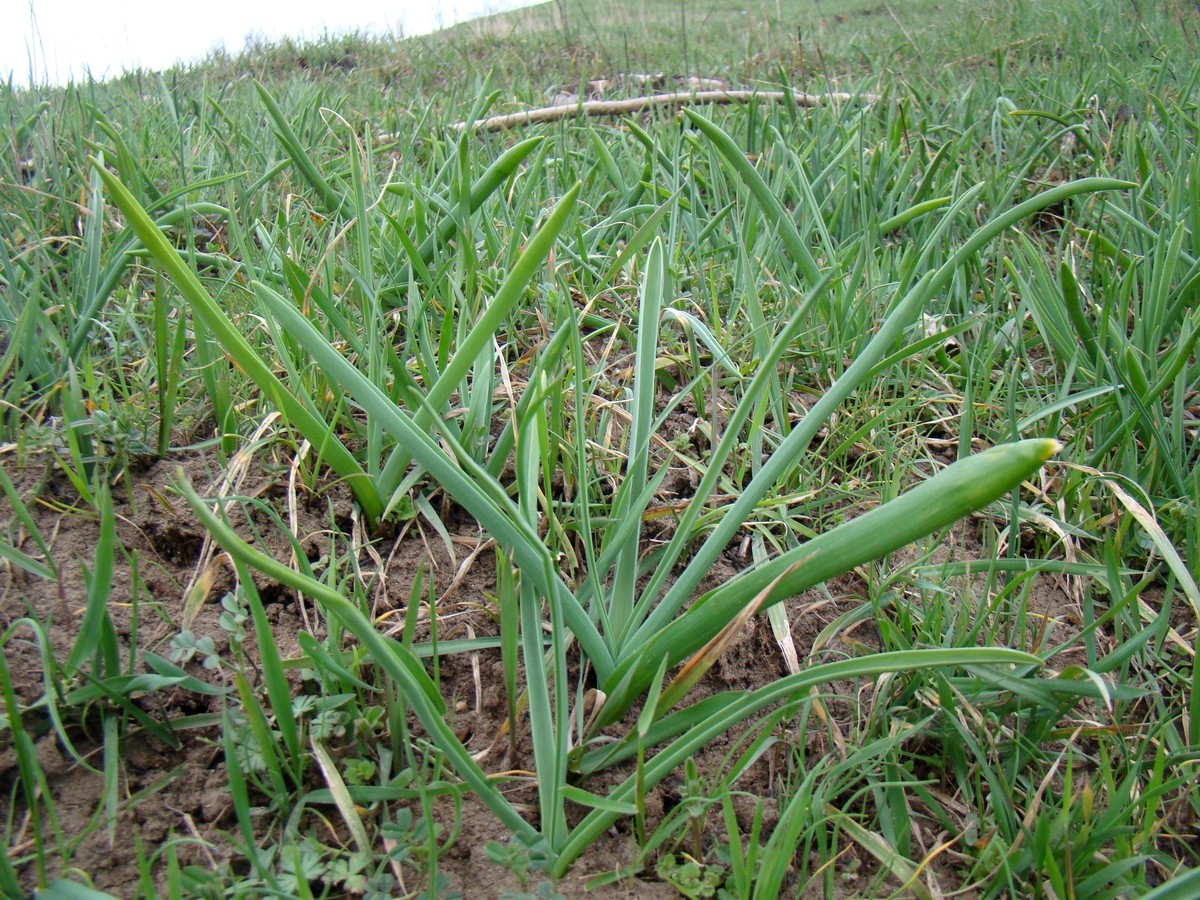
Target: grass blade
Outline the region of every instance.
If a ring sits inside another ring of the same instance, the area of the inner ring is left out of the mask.
[[[258,355],[204,288],[195,274],[183,261],[142,207],[114,175],[93,159],[92,163],[97,169],[114,202],[126,217],[132,229],[147,250],[162,266],[208,331],[214,335],[236,366],[247,374],[289,422],[293,424],[342,478],[346,479],[367,517],[374,522],[382,512],[383,505],[374,485],[347,448],[336,439],[330,426],[290,392]]]
[[[705,595],[684,615],[654,635],[639,649],[636,657],[620,664],[603,687],[610,696],[598,719],[600,726],[613,722],[648,684],[657,661],[666,653],[674,664],[701,647],[724,627],[756,593],[780,578],[763,602],[764,607],[910,543],[994,502],[1034,473],[1061,447],[1056,440],[1033,439],[997,447],[957,462],[902,496],[811,540]]]
[[[787,250],[810,287],[814,287],[821,281],[821,273],[816,261],[796,227],[792,218],[752,164],[748,161],[746,154],[720,127],[686,106],[683,111],[691,122],[711,141],[726,162],[747,186],[762,209],[771,226],[777,230]]]

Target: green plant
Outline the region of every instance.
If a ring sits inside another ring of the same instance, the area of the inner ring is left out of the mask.
[[[221,664],[221,660],[212,637],[207,635],[197,638],[191,630],[185,629],[172,638],[170,660],[176,663],[185,663],[193,659],[197,659],[202,663],[203,667],[210,670],[218,668]]]
[[[695,552],[685,555],[722,467],[782,354],[830,286],[777,201],[734,143],[718,128],[688,112],[783,237],[808,284],[805,302],[772,342],[709,460],[708,468],[666,548],[642,560],[640,524],[664,470],[651,474],[656,352],[668,281],[660,242],[650,248],[640,295],[625,470],[604,528],[589,526],[590,489],[584,481],[577,502],[589,577],[574,591],[561,579],[537,531],[543,473],[552,470],[544,399],[566,371],[577,422],[587,417],[581,333],[569,308],[562,331],[571,362],[560,361],[556,349],[543,354],[526,393],[511,411],[519,503],[510,501],[502,485],[432,413],[477,358],[566,223],[580,187],[568,191],[547,223],[514,264],[513,273],[451,357],[442,378],[410,413],[394,405],[380,387],[337,352],[303,312],[263,283],[254,288],[261,303],[331,380],[367,412],[369,424],[397,442],[387,471],[412,458],[493,535],[519,569],[519,628],[537,766],[542,835],[550,848],[549,871],[559,875],[595,834],[623,812],[633,792],[654,784],[692,752],[699,735],[720,733],[756,713],[782,692],[829,678],[919,667],[1004,661],[1029,666],[1035,659],[1007,650],[910,651],[818,666],[751,695],[713,698],[697,707],[668,715],[721,651],[722,642],[747,616],[803,589],[893,550],[992,502],[1029,475],[1058,447],[1054,441],[1025,441],[966,458],[896,500],[827,532],[703,596],[680,616],[700,578],[773,483],[798,464],[816,431],[852,392],[867,382],[900,335],[961,264],[1007,227],[1039,208],[1082,192],[1123,187],[1122,182],[1094,179],[1061,186],[1001,213],[957,248],[945,264],[913,280],[876,334],[755,475]],[[215,538],[242,562],[313,596],[369,649],[376,662],[397,680],[429,735],[467,782],[515,833],[533,838],[530,828],[490,782],[441,721],[441,699],[414,656],[379,637],[354,606],[304,574],[288,569],[247,546],[185,486],[189,502]],[[330,429],[258,359],[116,179],[105,171],[101,177],[135,230],[232,355],[312,442],[335,454]],[[568,731],[570,693],[565,665],[567,635],[577,642],[599,682],[604,702],[575,736]],[[666,748],[605,799],[569,785],[568,772],[593,773],[640,747],[666,743]],[[599,728],[615,723],[653,682],[655,674],[695,656],[644,712],[639,728],[616,746],[588,747]],[[564,802],[582,802],[592,809],[576,829],[566,829]],[[977,193],[969,190],[946,213],[950,221]],[[589,469],[583,442],[574,449],[577,471]],[[542,640],[543,603],[551,625],[549,649]],[[666,580],[679,563],[684,569],[667,591]],[[455,453],[451,459],[433,439],[434,434]]]
[[[723,874],[686,855],[680,857],[672,853],[660,858],[655,869],[659,877],[677,889],[680,894],[693,900],[717,896],[718,889],[723,879]]]
[[[239,834],[229,864],[182,863],[180,838],[137,852],[139,889],[173,896],[360,891],[376,897],[450,890],[441,849],[454,839],[463,774],[518,834],[502,855],[542,895],[592,834],[633,844],[609,880],[691,862],[729,896],[775,896],[789,881],[811,893],[1135,894],[1188,875],[1200,675],[1195,652],[1196,461],[1197,201],[1195,15],[1177,2],[1130,11],[1108,0],[964,5],[980,27],[948,30],[943,6],[923,0],[875,16],[858,0],[820,5],[785,2],[658,17],[625,3],[525,11],[506,38],[482,24],[428,39],[283,41],[166,72],[29,92],[1,87],[0,440],[12,508],[0,537],[0,593],[13,704],[0,729],[16,779],[0,803],[12,856],[0,892],[86,884],[76,843],[145,800],[122,744],[131,729],[173,740],[175,728],[233,725],[227,754]],[[885,100],[811,110],[760,101],[668,120],[575,121],[525,134],[456,133],[442,126],[502,106],[539,105],[549,84],[617,72],[681,69],[736,83],[871,91]],[[144,457],[184,452],[190,469],[263,470],[265,488],[205,498],[257,550],[289,543],[271,578],[242,565],[208,610],[230,652],[195,636],[203,590],[190,593],[181,616],[149,509],[188,518]],[[978,451],[1044,433],[1063,441],[1053,466],[1029,465],[1021,490],[870,562],[864,531],[890,530],[915,484],[948,484],[998,458]],[[510,757],[469,767],[483,734],[460,749],[440,703],[463,653],[501,657]],[[709,696],[703,683],[739,617],[757,603],[782,651],[783,693]],[[21,736],[76,752],[101,788],[89,823],[56,817],[56,780]],[[482,605],[444,599],[443,547],[458,572],[484,565],[497,537],[496,586]],[[69,530],[111,516],[113,556],[68,557]],[[212,708],[163,726],[144,699],[158,687]],[[153,249],[88,155],[103,159],[164,240]],[[185,628],[160,656],[137,646],[142,610]],[[416,533],[435,547],[409,592],[395,590]],[[679,805],[655,818],[666,770],[685,775]],[[1027,652],[1015,669],[963,653],[992,646]],[[694,731],[736,748],[721,763],[686,743]],[[226,321],[178,287],[187,269]],[[740,582],[675,584],[754,565]],[[298,585],[303,626],[293,637],[286,601]],[[595,828],[628,816],[629,838]],[[494,78],[462,78],[486,56]],[[114,603],[130,570],[134,603]],[[723,820],[724,840],[696,840]]]

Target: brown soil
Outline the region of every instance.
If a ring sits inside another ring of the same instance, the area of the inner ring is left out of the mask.
[[[136,729],[121,745],[119,794],[122,802],[111,844],[102,814],[103,777],[73,759],[46,720],[30,712],[23,723],[33,736],[61,829],[69,841],[82,837],[67,865],[116,897],[139,896],[137,840],[148,856],[172,836],[189,836],[179,847],[180,863],[209,869],[237,858],[240,836],[231,804],[221,736],[215,727],[179,731],[177,748]],[[172,488],[180,468],[202,494],[211,493],[218,474],[210,457],[197,454],[151,464],[128,474],[113,488],[118,544],[109,609],[127,665],[130,649],[170,656],[170,640],[184,627],[214,640],[217,652],[228,660],[230,633],[218,625],[221,597],[234,586],[231,568],[219,554],[204,562],[205,536]],[[45,581],[10,565],[0,571],[0,628],[7,629],[24,616],[47,624],[51,653],[61,661],[71,652],[87,593],[81,566],[93,567],[99,523],[48,463],[20,467],[10,458],[2,460],[49,545],[60,579]],[[432,573],[439,593],[438,618],[441,639],[496,633],[485,599],[494,591],[494,562],[487,552],[470,556],[481,540],[477,530],[448,511],[446,522],[454,533],[455,560],[434,530],[416,523],[359,555],[364,568],[382,572],[374,611],[383,628],[399,628],[418,566]],[[496,739],[506,714],[498,654],[444,658],[440,680],[458,732],[473,753],[498,744],[483,764],[492,770],[533,768],[526,742],[512,767]],[[339,484],[300,494],[289,504],[286,466],[260,459],[237,493],[257,497],[296,517],[296,536],[312,560],[328,549],[330,512],[346,534],[355,529],[349,493]],[[877,645],[877,631],[871,622],[837,633],[820,648],[813,646],[826,625],[861,601],[865,586],[852,576],[789,601],[790,632],[800,658]],[[465,897],[494,897],[519,886],[511,873],[487,859],[485,845],[508,835],[484,807],[468,795],[464,799],[461,837],[438,865]],[[786,662],[764,616],[751,621],[701,685],[699,694],[761,686],[787,674]],[[557,888],[566,897],[582,896],[587,879],[629,865],[634,842],[629,823],[623,821],[599,838]],[[258,586],[285,659],[301,655],[295,635],[312,627],[323,638],[316,613],[289,591],[263,581]],[[25,706],[43,694],[42,655],[31,629],[17,625],[3,649],[17,698]],[[10,859],[28,855],[34,839],[18,785],[16,757],[12,747],[0,747],[0,816],[16,824]],[[158,722],[220,711],[225,700],[175,688],[139,696],[137,703]],[[767,753],[734,786],[763,799],[766,825],[773,823],[780,756]],[[871,881],[876,863],[850,844],[837,862],[840,890],[850,897]],[[94,769],[103,770],[96,716],[76,713],[66,724],[74,747]],[[675,889],[653,878],[653,864],[640,876],[588,893],[600,897],[675,897]],[[862,685],[830,686],[826,706],[834,724],[864,698]],[[736,735],[708,747],[696,760],[702,775],[717,776]],[[678,800],[678,779],[665,782],[647,801],[652,825]],[[264,517],[258,524],[259,546],[286,561],[291,549]],[[1067,598],[1049,583],[1032,600],[1037,609],[1060,617]],[[734,546],[709,576],[715,585],[749,563]],[[187,671],[218,686],[232,683],[228,668],[212,673],[192,660]],[[822,727],[807,735],[784,734],[821,753],[831,731]],[[746,802],[738,823],[748,828],[753,808]],[[18,547],[36,556],[36,544],[26,536]],[[36,874],[28,864],[20,874],[32,888]],[[720,815],[713,815],[707,830],[723,829]],[[8,536],[21,536],[5,515]],[[531,789],[515,799],[536,801]],[[199,573],[202,587],[187,592]],[[942,884],[959,886],[949,872]],[[142,584],[133,583],[133,560]]]

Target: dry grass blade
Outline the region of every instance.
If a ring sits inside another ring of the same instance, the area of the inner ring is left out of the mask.
[[[369,855],[371,846],[362,820],[357,812],[344,780],[337,770],[336,762],[326,748],[314,738],[311,743],[312,749],[315,757],[332,795],[335,803],[346,824],[357,847],[364,854]]]
[[[910,896],[923,900],[933,900],[933,894],[920,879],[921,869],[895,851],[882,836],[862,826],[850,816],[829,803],[826,807],[826,812],[832,822],[842,829],[860,846],[874,857],[890,874],[904,885],[904,890]]]
[[[663,691],[656,714],[661,715],[678,703],[715,663],[732,642],[738,633],[753,616],[757,614],[778,584],[793,571],[807,561],[807,558],[797,562],[782,572],[768,585],[764,588],[706,644],[698,650]]]

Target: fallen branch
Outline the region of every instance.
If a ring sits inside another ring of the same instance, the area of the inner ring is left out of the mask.
[[[655,106],[675,106],[748,102],[754,99],[778,103],[790,98],[799,106],[812,107],[855,100],[871,103],[880,100],[879,95],[843,93],[810,94],[797,92],[740,90],[711,90],[657,94],[622,100],[595,100],[566,105],[549,106],[510,114],[494,116],[474,122],[470,127],[487,131],[502,130],[536,123],[549,122],[578,115],[592,117],[632,114]],[[457,122],[452,127],[461,131],[468,127],[468,122]]]

